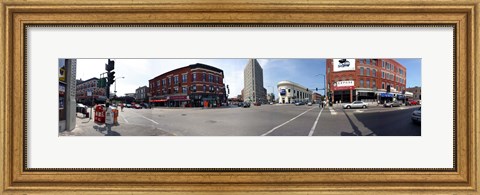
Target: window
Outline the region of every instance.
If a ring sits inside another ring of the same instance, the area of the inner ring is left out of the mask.
[[[372,88],[376,88],[376,81],[374,79],[372,82]]]
[[[160,82],[161,81],[157,80],[156,85],[159,86],[160,86]]]
[[[366,88],[370,88],[370,80],[366,80]]]
[[[290,91],[292,90],[288,89],[288,93],[290,93]]]
[[[382,68],[385,68],[385,61],[382,61]]]
[[[330,66],[327,70],[328,73],[330,73]]]
[[[187,93],[187,87],[182,87],[182,93],[185,94]]]
[[[385,89],[385,84],[386,83],[382,82],[382,89]]]
[[[203,72],[202,81],[206,81],[206,74],[204,73]]]
[[[219,77],[217,75],[215,78],[215,82],[218,83],[219,83]]]
[[[213,75],[210,75],[209,73],[209,82],[213,82]]]
[[[366,71],[366,76],[370,76],[370,68],[367,68]]]
[[[162,85],[165,86],[166,86],[166,79],[162,79]]]
[[[376,66],[376,60],[374,59],[372,59],[372,65]]]
[[[360,67],[360,75],[363,75],[364,69],[363,67]]]
[[[366,64],[371,64],[371,63],[370,59],[367,59],[366,62]]]
[[[174,87],[174,93],[177,94],[179,89],[177,88],[179,87]]]
[[[382,78],[385,78],[385,72],[382,71]]]
[[[187,74],[183,74],[182,77],[182,82],[185,83],[187,82]]]
[[[196,73],[192,73],[193,81],[196,81],[197,80],[196,75]]]
[[[203,85],[203,92],[206,92],[206,85]]]
[[[373,69],[372,72],[372,76],[375,77],[376,77],[376,69]]]
[[[168,77],[168,85],[171,85],[171,77]]]
[[[362,87],[364,87],[364,83],[363,80],[360,80],[360,87],[364,88]]]
[[[174,84],[178,84],[179,82],[178,78],[179,80],[178,75],[177,75],[175,76],[174,77]]]

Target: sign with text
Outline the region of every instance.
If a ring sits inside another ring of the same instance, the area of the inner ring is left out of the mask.
[[[355,89],[354,85],[354,81],[353,80],[349,80],[347,81],[338,81],[333,83],[333,90],[351,90]]]
[[[334,72],[347,71],[354,71],[355,69],[355,59],[333,59],[333,70]]]

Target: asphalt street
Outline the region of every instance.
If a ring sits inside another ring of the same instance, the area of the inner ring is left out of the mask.
[[[253,106],[249,108],[236,107],[214,108],[205,109],[199,108],[166,108],[140,109],[124,108],[123,112],[119,111],[118,125],[112,127],[113,134],[127,136],[150,136],[154,135],[161,136],[167,135],[172,136],[421,136],[421,126],[411,122],[410,114],[419,106],[386,108],[374,106],[364,109],[352,109],[344,110],[339,105],[332,107],[321,108],[317,105],[309,106],[279,105],[271,105]],[[109,135],[101,133],[103,126],[85,118],[77,117],[77,126],[73,131],[63,132],[59,135],[96,136]]]

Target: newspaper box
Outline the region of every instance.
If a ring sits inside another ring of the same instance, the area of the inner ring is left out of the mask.
[[[95,108],[95,110],[94,121],[98,123],[105,123],[105,111],[101,105],[97,105]]]

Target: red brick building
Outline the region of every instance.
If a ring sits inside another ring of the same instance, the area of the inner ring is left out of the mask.
[[[197,63],[167,72],[149,80],[150,92],[151,97],[150,102],[155,106],[182,107],[200,107],[205,105],[210,106],[218,106],[226,102],[225,86],[223,82],[224,76],[223,70],[208,65]]]
[[[334,103],[337,102],[351,102],[356,100],[369,101],[379,101],[382,103],[386,101],[400,100],[400,101],[404,100],[404,92],[406,88],[406,69],[403,65],[392,59],[326,59],[326,72],[327,88],[329,92],[329,96],[328,99]],[[389,92],[386,91],[390,88]]]

